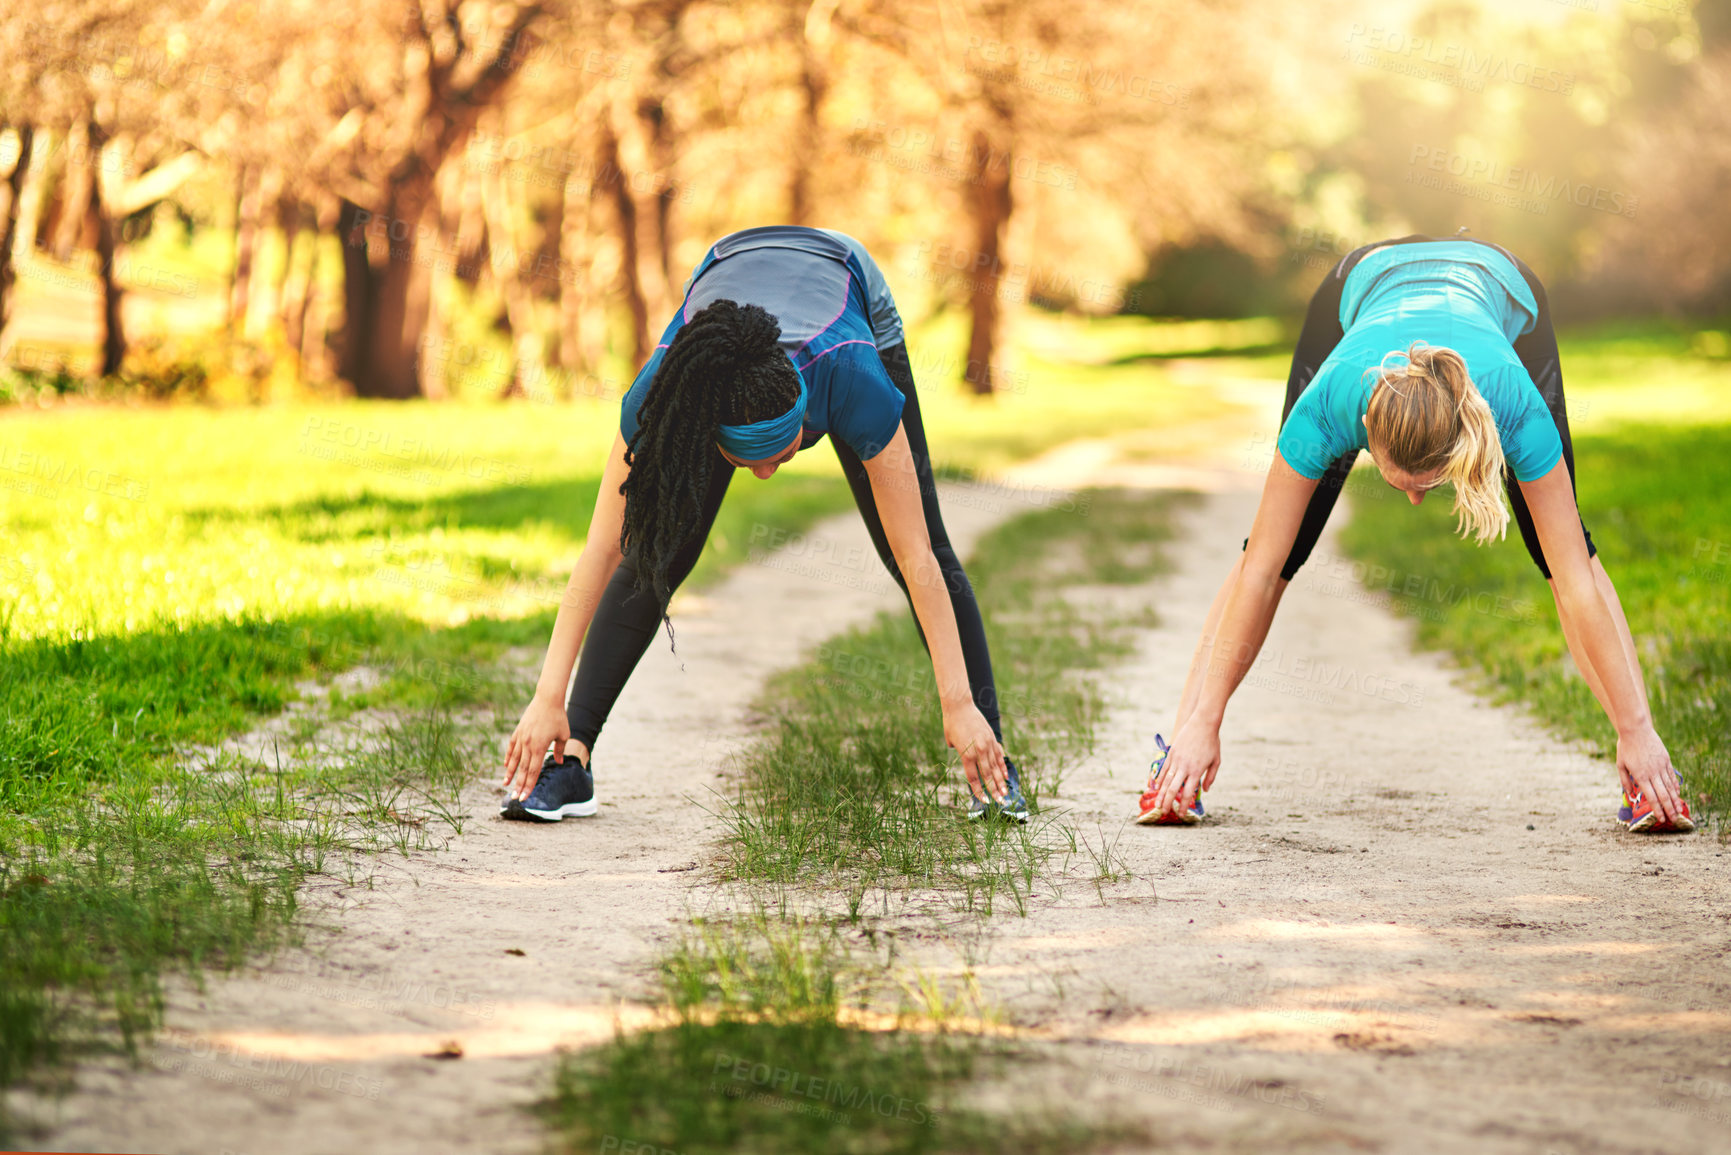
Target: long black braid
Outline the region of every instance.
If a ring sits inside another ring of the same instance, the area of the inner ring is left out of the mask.
[[[672,593],[670,575],[676,556],[703,530],[700,514],[718,450],[716,443],[719,426],[768,420],[787,412],[799,397],[800,379],[779,345],[780,329],[777,320],[761,307],[719,298],[698,312],[675,335],[638,411],[638,429],[624,454],[630,473],[621,488],[625,503],[620,549],[635,552],[634,594],[654,593],[672,638],[666,611]]]

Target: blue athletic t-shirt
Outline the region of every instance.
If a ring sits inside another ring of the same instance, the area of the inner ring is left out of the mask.
[[[1405,352],[1414,341],[1452,349],[1462,356],[1472,380],[1491,408],[1506,460],[1519,481],[1534,481],[1553,469],[1562,456],[1561,440],[1547,405],[1511,345],[1535,325],[1538,302],[1514,263],[1496,248],[1468,240],[1389,245],[1364,257],[1346,278],[1339,316],[1345,334],[1291,409],[1278,437],[1279,453],[1297,473],[1317,479],[1345,452],[1368,449],[1363,419],[1382,359],[1391,352]]]
[[[808,448],[829,432],[865,461],[885,449],[899,428],[904,397],[891,381],[877,352],[903,342],[901,320],[881,271],[856,240],[831,231],[791,226],[771,226],[733,233],[714,244],[687,281],[685,300],[623,400],[620,429],[628,444],[638,430],[637,414],[667,349],[680,328],[701,309],[719,298],[761,306],[778,320],[781,345],[806,383],[808,398],[800,449]]]

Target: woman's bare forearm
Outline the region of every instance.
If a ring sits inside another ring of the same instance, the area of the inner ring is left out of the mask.
[[[1238,557],[1211,604],[1186,680],[1179,708],[1176,731],[1198,716],[1218,729],[1228,700],[1249,670],[1261,648],[1288,582],[1281,575],[1281,565],[1290,553],[1316,482],[1296,474],[1278,453],[1271,467],[1244,552]]]
[[[915,540],[891,541],[891,551],[898,568],[907,577],[909,594],[916,619],[926,639],[941,705],[947,711],[973,701],[952,600],[936,558],[922,532]]]
[[[1194,699],[1184,720],[1196,715],[1217,729],[1221,724],[1228,701],[1253,664],[1270,629],[1285,583],[1275,574],[1247,573],[1242,559],[1223,588],[1217,627],[1204,635],[1197,652],[1199,671],[1193,668],[1192,675],[1198,681]]]
[[[1584,676],[1597,675],[1600,702],[1621,738],[1647,734],[1652,730],[1652,719],[1631,640],[1625,640],[1626,629],[1614,587],[1600,565],[1587,552],[1567,461],[1560,461],[1541,478],[1519,483],[1531,513],[1543,555],[1548,561],[1567,646]]]
[[[1652,718],[1632,644],[1627,643],[1619,626],[1620,606],[1607,574],[1603,579],[1610,592],[1600,589],[1598,577],[1589,567],[1581,567],[1582,572],[1557,578],[1555,587],[1560,612],[1570,628],[1564,630],[1565,640],[1578,666],[1593,671],[1602,689],[1600,703],[1620,736],[1640,732],[1652,728]]]
[[[586,540],[560,603],[535,695],[539,700],[564,703],[566,688],[586,634],[600,600],[622,557],[620,542],[625,504],[620,490],[630,472],[625,462],[625,441],[617,435],[602,477]]]
[[[1242,569],[1242,554],[1235,562],[1214,598],[1211,604],[1188,670],[1173,732],[1177,732],[1191,716],[1201,691],[1204,673],[1213,641],[1227,601],[1236,585]]]
[[[581,553],[560,603],[547,652],[535,692],[537,698],[563,704],[568,683],[583,641],[601,596],[619,563],[620,555],[616,545],[610,549],[594,540],[593,536]]]

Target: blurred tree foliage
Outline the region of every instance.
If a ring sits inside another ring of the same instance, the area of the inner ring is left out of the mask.
[[[128,349],[121,321],[126,253],[164,219],[223,236],[225,349],[269,340],[308,380],[339,379],[367,397],[439,396],[485,350],[506,394],[567,393],[633,371],[707,243],[731,229],[779,221],[851,231],[879,254],[908,313],[965,309],[970,325],[950,375],[985,393],[1003,376],[1002,321],[1023,305],[1193,315],[1289,310],[1341,253],[1385,234],[1470,230],[1514,247],[1556,286],[1560,310],[1725,310],[1731,290],[1731,225],[1719,206],[1731,175],[1731,0],[1389,4],[1369,0],[1065,3],[1056,0],[296,0],[39,0],[0,11],[0,354],[24,263],[80,264],[102,284],[100,373],[116,374]]]

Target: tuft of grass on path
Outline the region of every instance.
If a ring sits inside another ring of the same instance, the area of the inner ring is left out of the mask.
[[[1174,496],[1090,490],[1069,505],[1018,516],[985,537],[968,566],[986,618],[1009,753],[1017,761],[1029,799],[1045,812],[1026,826],[963,821],[966,791],[954,754],[946,749],[927,656],[905,610],[825,643],[811,662],[774,682],[764,707],[773,720],[769,736],[743,756],[737,794],[724,809],[730,829],[726,875],[791,887],[815,882],[843,889],[856,919],[867,900],[910,888],[940,892],[966,909],[990,913],[1001,899],[1024,911],[1035,880],[1063,843],[1052,813],[1065,767],[1090,751],[1105,705],[1101,690],[1084,674],[1129,651],[1133,627],[1151,624],[1151,608],[1111,606],[1109,598],[1083,596],[1085,587],[1134,585],[1161,571]]]
[[[1731,426],[1624,426],[1576,437],[1577,483],[1581,511],[1619,596],[1639,647],[1656,725],[1681,773],[1691,807],[1723,817],[1731,810],[1731,536]],[[1586,740],[1601,757],[1615,758],[1615,733],[1568,656],[1549,589],[1512,531],[1509,540],[1482,549],[1453,538],[1447,500],[1412,508],[1401,502],[1356,502],[1342,541],[1355,557],[1385,568],[1381,580],[1397,606],[1418,617],[1421,643],[1448,650],[1479,671],[1500,699],[1524,702],[1561,735]],[[1606,770],[1607,808],[1615,788],[1615,773]]]
[[[733,923],[698,922],[661,960],[661,1000],[676,1015],[674,1026],[617,1037],[608,1044],[559,1057],[551,1096],[540,1106],[561,1151],[669,1150],[691,1155],[750,1150],[764,1155],[938,1153],[1008,1150],[1046,1155],[1092,1150],[1148,1136],[1140,1127],[1040,1110],[985,1111],[968,1103],[968,1093],[1019,1055],[1010,1041],[960,1032],[953,1016],[929,1004],[919,1009],[922,1022],[876,1032],[847,1024],[845,1011],[872,1003],[870,993],[894,986],[887,962],[849,949],[832,924],[770,918],[761,911]]]

